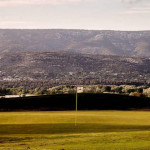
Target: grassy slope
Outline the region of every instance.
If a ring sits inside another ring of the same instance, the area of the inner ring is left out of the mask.
[[[100,149],[122,149],[120,150],[129,149],[149,149],[150,145],[150,112],[138,111],[82,111],[78,112],[78,123],[76,127],[74,124],[75,113],[71,111],[66,112],[0,112],[0,149],[28,149],[26,148],[34,149],[52,149],[57,150],[63,149],[76,150],[87,149],[91,150]]]

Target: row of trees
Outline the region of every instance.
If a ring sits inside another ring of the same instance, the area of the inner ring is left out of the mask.
[[[148,86],[144,86],[126,85],[91,85],[86,85],[88,86],[84,86],[84,93],[109,93],[124,94],[132,96],[142,96],[144,95],[150,97],[150,89]],[[42,95],[47,94],[45,95],[58,94],[63,94],[72,93],[76,93],[76,86],[72,85],[70,86],[64,85],[60,85],[62,86],[58,86],[50,88],[42,88],[44,87],[32,89],[28,89],[24,87],[14,88],[9,88],[1,87],[0,90],[0,95],[24,95],[28,94],[35,95]]]
[[[1,88],[0,89],[0,96],[9,95],[21,95],[28,94],[37,95],[50,94],[50,92],[48,92],[48,90],[44,88],[37,88],[30,90],[23,87],[15,88],[7,88],[3,87]]]

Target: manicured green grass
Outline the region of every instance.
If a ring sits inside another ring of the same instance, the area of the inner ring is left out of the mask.
[[[150,112],[146,111],[79,111],[77,116],[77,125],[74,124],[75,118],[75,112],[71,111],[57,112],[0,112],[0,150],[34,149],[57,150],[63,150],[61,149],[70,150],[105,150],[120,150],[133,149],[150,150]]]

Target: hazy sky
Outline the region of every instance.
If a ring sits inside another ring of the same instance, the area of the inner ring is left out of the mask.
[[[116,30],[150,30],[150,0],[0,0],[0,28],[50,28],[48,29],[54,28],[77,29],[81,29]]]

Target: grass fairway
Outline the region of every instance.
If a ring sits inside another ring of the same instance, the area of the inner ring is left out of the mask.
[[[103,150],[134,150],[150,150],[150,112],[146,111],[78,111],[77,127],[74,123],[75,116],[75,112],[71,111],[63,111],[61,112],[0,112],[0,150],[23,150],[27,149],[46,150]]]

